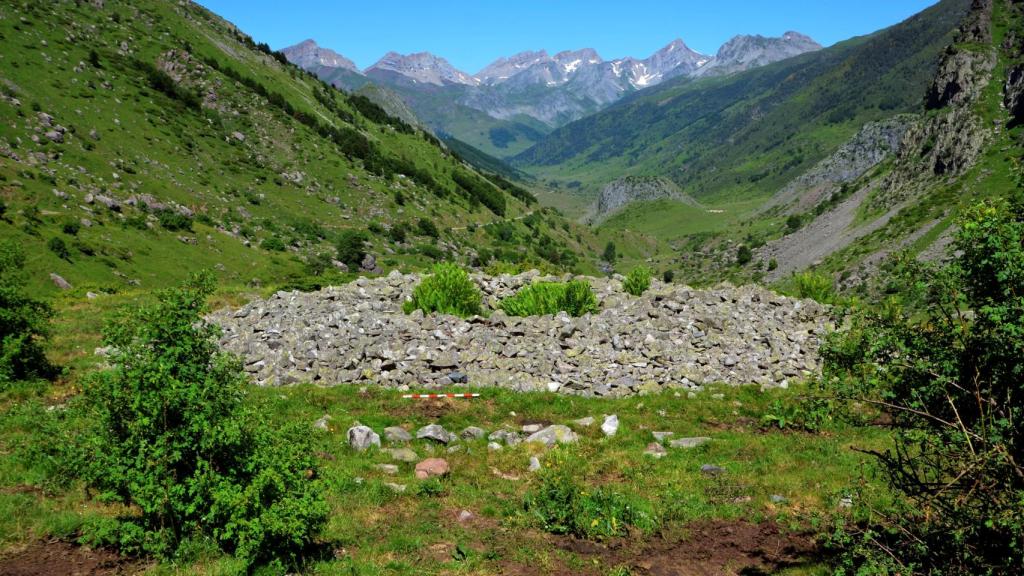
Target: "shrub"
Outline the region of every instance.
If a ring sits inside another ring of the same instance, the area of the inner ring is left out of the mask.
[[[337,259],[348,266],[350,271],[358,271],[366,255],[365,245],[367,241],[367,237],[365,233],[355,230],[347,230],[342,232],[336,245],[337,251]]]
[[[662,276],[663,283],[670,284],[674,281],[674,270],[665,270]]]
[[[798,230],[802,227],[803,223],[803,217],[797,214],[793,214],[788,217],[785,225],[786,233],[792,233]]]
[[[649,533],[658,527],[659,522],[649,502],[621,494],[605,487],[592,489],[582,486],[577,479],[582,462],[570,456],[564,448],[556,448],[545,457],[545,465],[537,474],[538,485],[525,495],[523,509],[528,518],[533,519],[543,530],[556,534],[568,534],[581,538],[604,538],[625,535],[630,526]]]
[[[420,218],[417,223],[417,228],[420,235],[435,238],[439,238],[439,232],[434,222],[426,218]]]
[[[753,257],[752,251],[750,247],[746,245],[742,245],[737,249],[736,259],[736,263],[741,266],[743,266],[751,262]]]
[[[41,344],[48,333],[50,319],[53,313],[47,304],[31,297],[26,287],[26,279],[24,273],[25,255],[15,243],[9,241],[0,243],[0,390],[14,381],[36,378],[48,378],[54,375],[54,367],[47,361]]]
[[[63,233],[71,236],[75,236],[79,233],[80,229],[80,222],[73,220],[68,220],[63,223],[62,228]]]
[[[261,248],[268,251],[275,252],[283,252],[286,248],[285,242],[276,236],[272,236],[264,239],[261,243]]]
[[[843,565],[848,573],[991,574],[1017,574],[1024,562],[1024,406],[1021,402],[1024,343],[1024,195],[1013,200],[987,203],[968,211],[959,224],[955,248],[961,256],[944,268],[923,264],[906,255],[890,272],[895,293],[884,306],[855,315],[852,329],[831,339],[824,350],[826,374],[854,411],[854,401],[880,403],[890,413],[894,447],[876,454],[892,488],[901,496],[899,508],[886,515],[872,515],[872,523],[845,529],[837,544],[844,550]]]
[[[67,245],[61,237],[52,237],[47,244],[48,249],[60,258],[66,260],[70,259],[70,253]]]
[[[602,259],[609,263],[613,264],[616,260],[617,256],[616,248],[615,244],[610,240],[606,245],[602,255]]]
[[[163,209],[156,213],[160,226],[169,231],[192,231],[192,219],[175,210],[167,209]]]
[[[773,258],[771,258],[768,263],[767,267],[768,271],[773,271],[777,269],[778,267],[778,263],[777,259]]]
[[[624,290],[631,295],[639,297],[650,287],[651,279],[651,270],[643,266],[639,266],[631,271],[627,276],[623,283]]]
[[[567,283],[539,282],[521,289],[511,296],[502,300],[500,306],[505,313],[511,316],[553,315],[563,311],[574,317],[596,312],[599,306],[589,283],[581,280],[575,280]]]
[[[433,274],[423,279],[415,288],[411,299],[404,304],[403,309],[407,314],[418,309],[428,314],[434,312],[464,317],[481,314],[482,310],[482,297],[479,290],[466,271],[453,263],[441,263],[435,266]]]
[[[315,466],[308,430],[298,425],[278,427],[263,419],[263,411],[244,405],[246,379],[237,360],[218,351],[216,327],[203,321],[206,297],[212,293],[212,275],[194,277],[181,288],[160,292],[156,304],[129,310],[107,327],[104,342],[112,347],[111,368],[88,377],[84,389],[84,407],[92,424],[80,438],[81,457],[72,459],[84,481],[104,499],[135,508],[139,514],[122,518],[116,532],[120,546],[130,552],[146,552],[168,557],[193,540],[209,537],[225,550],[250,563],[272,558],[294,559],[296,553],[309,544],[326,520],[327,508],[318,482],[312,479]]]

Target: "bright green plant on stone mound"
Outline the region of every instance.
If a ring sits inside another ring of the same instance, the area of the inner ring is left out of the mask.
[[[434,267],[433,274],[423,279],[413,291],[412,298],[403,304],[403,310],[408,314],[418,309],[428,314],[434,312],[464,317],[482,314],[482,297],[478,288],[465,270],[452,263],[441,263]]]
[[[217,328],[202,321],[205,300],[214,287],[209,275],[195,278],[182,288],[159,293],[157,304],[130,311],[109,326],[104,341],[114,350],[110,358],[113,367],[92,376],[85,384],[82,408],[90,425],[67,450],[66,463],[71,475],[81,477],[101,500],[120,503],[137,512],[122,518],[96,537],[131,553],[145,552],[169,559],[199,540],[208,539],[249,564],[267,561],[293,563],[323,527],[328,512],[315,471],[308,429],[294,424],[279,429],[245,402],[247,381],[236,359],[217,351]]]
[[[514,295],[504,299],[500,305],[503,311],[510,316],[522,316],[553,315],[563,311],[574,317],[597,312],[598,304],[592,289],[588,283],[582,280],[575,280],[565,283],[543,282],[532,284],[520,290]]]
[[[626,292],[637,297],[641,296],[650,286],[652,273],[650,269],[643,266],[639,266],[631,271],[623,282],[623,287]]]

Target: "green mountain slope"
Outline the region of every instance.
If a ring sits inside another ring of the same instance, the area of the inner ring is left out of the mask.
[[[215,269],[225,283],[275,283],[331,268],[334,245],[347,229],[366,232],[369,250],[383,268],[425,265],[444,257],[471,263],[491,258],[587,267],[577,254],[589,249],[586,231],[575,228],[550,211],[537,212],[526,227],[524,216],[538,210],[525,202],[533,200],[514,187],[498,188],[447,151],[434,137],[389,116],[370,101],[333,90],[193,2],[109,1],[101,3],[7,3],[0,7],[0,39],[5,47],[0,63],[0,192],[4,205],[0,236],[25,245],[35,285],[54,291],[49,274],[57,273],[78,288],[162,287],[199,268]]]
[[[534,174],[565,181],[580,180],[590,191],[624,174],[667,175],[695,197],[752,197],[768,195],[811,166],[853,135],[866,122],[921,108],[940,53],[949,43],[971,0],[947,0],[902,23],[878,33],[730,77],[696,81],[681,79],[641,92],[604,111],[561,128],[515,159]]]

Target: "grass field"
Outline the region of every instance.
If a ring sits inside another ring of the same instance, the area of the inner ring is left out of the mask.
[[[761,392],[754,388],[710,389],[692,396],[684,392],[615,400],[484,390],[481,399],[434,401],[403,400],[398,393],[369,385],[365,387],[253,389],[250,400],[279,422],[312,422],[329,414],[329,431],[317,432],[318,478],[326,488],[332,512],[322,539],[324,550],[306,569],[315,574],[612,574],[623,566],[635,569],[648,553],[683,554],[695,531],[731,526],[730,530],[767,530],[781,540],[802,539],[806,542],[833,514],[843,514],[839,500],[861,490],[884,503],[885,495],[869,477],[871,458],[854,450],[886,447],[886,434],[878,428],[841,428],[818,434],[776,430],[761,424],[775,400],[791,401],[796,391]],[[126,512],[88,501],[80,488],[48,493],[41,471],[25,462],[20,450],[64,392],[55,389],[34,400],[5,398],[0,437],[0,548],[11,552],[41,538],[73,536],[92,517]],[[644,529],[630,528],[619,537],[590,541],[545,533],[542,524],[523,507],[524,496],[538,488],[538,474],[527,471],[530,456],[537,455],[544,467],[567,466],[585,489],[611,491],[650,509],[657,525]],[[582,437],[577,445],[549,449],[525,443],[489,452],[485,440],[460,441],[455,451],[420,440],[410,445],[420,459],[431,456],[447,458],[452,473],[440,481],[414,479],[411,464],[395,461],[384,451],[355,452],[346,445],[346,429],[357,421],[380,432],[386,426],[401,426],[411,431],[436,422],[455,434],[467,426],[518,430],[525,424],[567,423],[590,415],[597,419],[590,427],[573,426]],[[231,574],[238,568],[231,558],[209,553],[179,565],[150,565],[149,573]],[[643,455],[654,431],[672,431],[676,437],[709,436],[712,442],[695,449],[671,448],[663,459]],[[606,438],[599,429],[603,414],[618,414],[621,424],[617,435]],[[813,573],[817,562],[813,554],[797,562],[799,573]],[[718,476],[701,473],[705,463],[725,469]],[[399,466],[394,475],[380,469],[381,463]],[[757,560],[740,556],[734,561],[757,566]],[[407,486],[400,494],[387,485],[391,483]]]

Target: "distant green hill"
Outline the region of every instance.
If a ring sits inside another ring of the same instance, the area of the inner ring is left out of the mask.
[[[936,63],[969,6],[971,0],[947,0],[902,23],[869,36],[852,39],[832,47],[731,76],[704,80],[678,79],[637,93],[601,112],[557,129],[535,146],[516,157],[513,162],[535,174],[561,181],[580,181],[592,191],[625,174],[667,175],[694,197],[731,196],[734,200],[768,195],[822,159],[869,121],[923,108],[925,92],[934,75]]]
[[[33,282],[44,290],[56,290],[48,275],[57,273],[79,289],[160,288],[199,268],[214,269],[225,283],[281,284],[333,269],[334,246],[347,230],[366,232],[368,250],[382,267],[424,267],[443,257],[471,264],[524,261],[557,268],[593,269],[584,253],[594,250],[589,232],[526,203],[533,198],[501,180],[495,185],[456,158],[433,136],[389,115],[371,101],[334,90],[193,2],[109,1],[103,2],[9,3],[0,8],[0,98],[0,193],[4,209],[0,235],[27,248]]]

